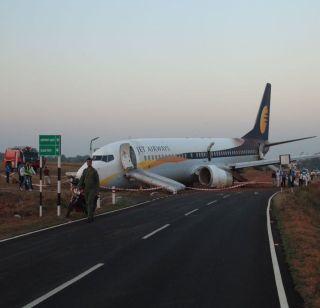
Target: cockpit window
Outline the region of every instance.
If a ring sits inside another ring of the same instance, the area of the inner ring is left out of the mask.
[[[112,155],[94,155],[92,159],[94,160],[92,161],[100,161],[109,162],[113,160],[114,160],[114,156]]]

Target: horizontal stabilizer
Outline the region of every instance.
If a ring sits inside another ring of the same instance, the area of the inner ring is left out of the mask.
[[[278,165],[280,164],[280,160],[278,159],[263,159],[265,160],[261,160],[246,162],[237,163],[228,165],[229,168],[234,170],[248,168],[253,167],[257,167],[273,165]],[[309,159],[316,158],[320,158],[320,154],[314,154],[312,155],[292,156],[290,157],[291,161],[296,161]]]
[[[318,136],[309,136],[311,137],[307,137],[295,139],[287,140],[276,142],[268,143],[267,141],[265,144],[266,147],[269,147],[278,145],[288,143],[304,140],[314,138]]]

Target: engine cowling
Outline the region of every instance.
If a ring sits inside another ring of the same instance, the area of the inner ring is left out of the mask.
[[[212,187],[216,187],[216,188],[232,186],[233,184],[233,178],[232,174],[225,170],[221,169],[214,165],[207,165],[209,166],[204,166],[199,169],[198,172],[198,177],[200,184],[205,186]]]

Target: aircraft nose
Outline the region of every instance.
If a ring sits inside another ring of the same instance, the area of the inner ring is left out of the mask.
[[[103,168],[103,167],[107,164],[101,161],[93,161],[92,165],[93,167],[94,168],[98,171]]]

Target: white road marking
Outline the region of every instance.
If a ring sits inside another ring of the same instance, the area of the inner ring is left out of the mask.
[[[187,216],[199,210],[197,209],[195,209],[185,214],[185,216]]]
[[[170,226],[170,224],[167,224],[163,226],[144,236],[143,238],[142,236],[142,239],[146,239],[152,236],[158,232]]]
[[[229,193],[228,195],[223,196],[222,198],[224,199],[230,197]]]
[[[99,263],[81,274],[70,280],[57,287],[51,291],[40,297],[31,302],[24,306],[22,307],[25,308],[29,308],[33,307],[37,305],[66,288],[72,284],[83,278],[92,272],[104,265],[104,263]]]
[[[217,200],[214,200],[206,204],[209,205],[213,204],[217,202]]]
[[[270,197],[268,201],[267,214],[266,212],[267,218],[267,227],[269,240],[272,262],[274,273],[276,285],[277,288],[280,305],[281,308],[289,308],[283,284],[280,270],[279,266],[275,249],[275,246],[272,233],[270,219],[270,206],[272,198],[277,194],[279,193],[277,192]]]

